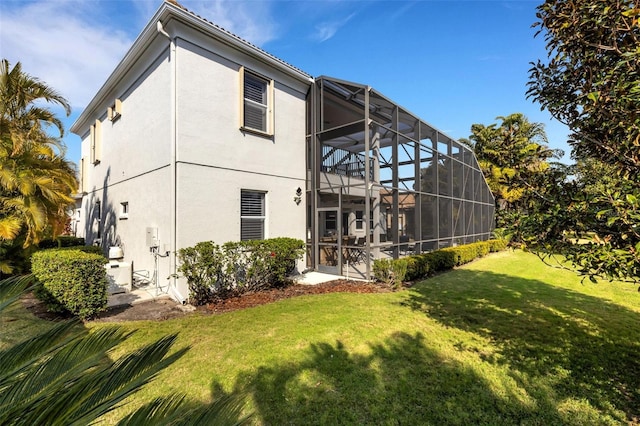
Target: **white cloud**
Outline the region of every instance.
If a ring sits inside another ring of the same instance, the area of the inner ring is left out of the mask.
[[[317,25],[316,26],[316,32],[312,38],[320,42],[323,42],[333,37],[338,31],[342,27],[348,23],[355,15],[355,12],[344,18],[330,21],[326,21]]]
[[[17,2],[5,2],[0,13],[0,56],[9,60],[12,65],[20,61],[25,72],[42,80],[62,94],[71,104],[74,109],[84,107],[110,74],[130,46],[132,41],[124,32],[91,24],[87,14],[98,12],[96,3],[87,3],[67,1],[40,1],[27,3]]]
[[[75,110],[85,107],[122,58],[159,4],[156,0],[121,1],[115,6],[106,2],[88,2],[72,0],[40,0],[32,2],[1,2],[0,7],[0,57],[8,59],[12,65],[21,61],[24,71],[44,81],[67,98]],[[272,17],[270,2],[215,0],[185,0],[182,4],[200,16],[257,45],[261,46],[277,37],[277,25]]]
[[[272,16],[270,2],[266,1],[243,1],[221,0],[215,0],[211,1],[185,1],[181,3],[187,8],[195,13],[250,42],[258,46],[262,46],[268,42],[277,38],[277,25]]]
[[[398,4],[403,6],[397,9],[387,18],[387,22],[394,21],[400,18],[416,4],[416,3],[417,2],[414,1],[410,2],[397,2],[397,5]],[[392,3],[395,5],[396,3]]]

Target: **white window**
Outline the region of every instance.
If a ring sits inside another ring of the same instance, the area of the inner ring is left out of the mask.
[[[241,190],[241,241],[252,240],[260,240],[265,238],[265,193],[256,191]]]
[[[107,112],[107,116],[109,120],[113,122],[115,121],[121,116],[122,112],[122,102],[119,98],[114,101],[114,104],[109,107]]]
[[[102,229],[101,222],[102,213],[101,208],[101,201],[97,200],[95,203],[94,214],[94,221],[93,228],[94,234],[98,240],[101,238],[101,233]]]
[[[85,158],[83,157],[80,162],[79,186],[80,193],[86,193],[87,191],[86,187],[87,183],[87,178],[86,176],[87,170]]]
[[[102,136],[101,121],[97,119],[90,129],[90,139],[91,163],[95,165],[96,164],[100,163],[101,153]]]
[[[363,221],[364,212],[362,211],[356,211],[356,229],[358,230],[362,230],[364,222]]]
[[[273,81],[247,71],[242,68],[241,71],[242,102],[241,127],[246,130],[255,131],[269,135],[273,134],[272,104],[273,102]]]
[[[128,218],[129,208],[129,203],[127,202],[123,202],[121,203],[120,204],[120,210],[119,219],[126,219]]]

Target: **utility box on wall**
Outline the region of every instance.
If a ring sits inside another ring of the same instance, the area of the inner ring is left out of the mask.
[[[146,243],[147,247],[158,247],[159,245],[158,234],[158,229],[154,227],[147,227],[146,230]]]
[[[132,290],[132,262],[125,262],[111,261],[105,265],[108,282],[108,293],[113,294],[133,291]]]

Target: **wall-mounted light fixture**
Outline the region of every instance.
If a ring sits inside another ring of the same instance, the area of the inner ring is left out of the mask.
[[[302,189],[299,187],[298,187],[295,192],[294,201],[297,204],[295,205],[299,205],[301,202]]]

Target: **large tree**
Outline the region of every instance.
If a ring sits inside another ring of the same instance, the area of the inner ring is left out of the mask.
[[[529,222],[530,246],[541,252],[558,252],[568,257],[581,272],[591,277],[602,276],[637,280],[640,272],[640,25],[640,2],[629,0],[586,0],[582,1],[548,0],[538,7],[536,24],[545,38],[548,57],[546,61],[539,60],[531,69],[528,95],[559,120],[569,126],[571,133],[569,142],[573,149],[572,155],[579,162],[576,179],[563,185],[561,197],[548,204],[548,212],[541,211]],[[599,179],[608,179],[608,185],[596,184]]]
[[[61,139],[64,134],[63,124],[50,109],[46,107],[46,103],[56,104],[64,108],[66,114],[70,112],[69,104],[62,96],[41,81],[25,73],[19,62],[12,68],[7,60],[1,60],[0,65],[0,241],[1,249],[15,246],[18,241],[24,248],[35,244],[49,232],[59,233],[65,225],[67,207],[73,202],[71,195],[77,188],[75,166],[64,158],[65,148]],[[7,272],[10,267],[6,259],[0,266],[0,271]],[[55,131],[54,135],[50,134],[51,128]]]
[[[513,231],[520,216],[527,214],[545,195],[553,165],[550,161],[562,155],[562,151],[548,148],[547,137],[542,124],[529,121],[527,117],[520,113],[516,113],[503,117],[496,117],[501,122],[488,125],[473,123],[470,137],[461,141],[472,147],[489,186],[496,200],[496,218],[498,227]]]

